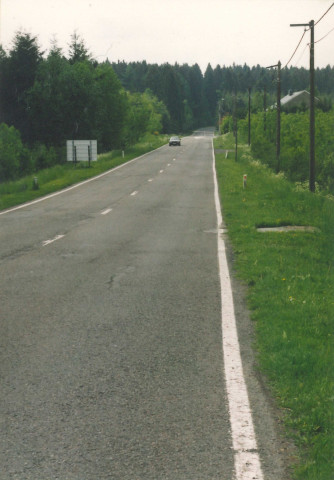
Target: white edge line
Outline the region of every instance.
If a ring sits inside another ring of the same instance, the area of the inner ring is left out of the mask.
[[[217,236],[218,248],[218,257],[221,294],[222,340],[225,377],[234,452],[235,480],[263,480],[263,476],[257,446],[247,389],[244,377],[235,317],[232,290],[227,260],[225,243],[219,232]],[[215,162],[214,148],[212,139],[212,148],[215,204],[217,216],[218,230],[222,227],[222,219]]]
[[[98,175],[84,181],[71,186],[61,190],[45,196],[39,198],[30,202],[25,203],[15,207],[7,209],[1,212],[0,211],[0,216],[17,210],[22,209],[41,202],[72,190],[86,184],[96,180],[116,171],[152,153],[165,147],[167,145],[164,145],[158,148],[126,162]]]

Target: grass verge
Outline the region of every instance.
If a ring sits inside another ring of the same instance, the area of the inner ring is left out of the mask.
[[[293,183],[289,182],[281,175],[277,175],[251,157],[248,146],[239,146],[238,162],[232,153],[226,159],[224,154],[216,154],[216,166],[223,214],[234,251],[236,273],[248,287],[248,302],[255,327],[259,367],[268,379],[272,393],[282,410],[288,435],[298,447],[299,457],[293,468],[293,478],[301,480],[330,480],[334,470],[333,414],[334,384],[333,364],[334,278],[334,200],[306,191],[299,191]],[[255,227],[265,226],[300,225],[317,227],[316,232],[304,232],[296,231],[259,233]],[[215,148],[231,148],[233,141],[229,134],[215,140]],[[243,174],[247,174],[247,187],[243,188]]]
[[[68,163],[41,170],[33,174],[12,182],[0,183],[0,210],[4,209],[33,200],[44,195],[49,194],[85,180],[115,167],[132,159],[155,149],[167,143],[167,137],[162,135],[158,136],[152,135],[147,136],[135,145],[126,149],[124,159],[120,150],[99,155],[97,162],[92,162],[90,168],[88,168],[88,163],[80,163],[76,165]],[[36,188],[35,178],[37,176],[38,188]]]

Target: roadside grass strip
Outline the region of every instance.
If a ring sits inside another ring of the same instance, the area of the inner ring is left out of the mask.
[[[252,158],[247,146],[239,146],[238,161],[232,154],[225,159],[225,154],[216,154],[216,167],[223,215],[233,249],[235,274],[248,286],[248,302],[256,334],[256,348],[259,367],[269,386],[284,419],[287,436],[292,439],[297,447],[298,457],[291,458],[293,478],[301,480],[330,480],[334,471],[333,453],[334,449],[334,355],[333,351],[334,317],[334,201],[330,198],[298,189],[280,174],[276,174]],[[289,228],[262,232],[256,229],[283,226],[313,227],[302,229]],[[221,137],[216,142],[216,147],[225,147]],[[247,186],[243,187],[243,177],[247,173]],[[227,138],[226,148],[230,148],[231,138]]]
[[[89,168],[85,162],[74,165],[70,162],[44,169],[33,174],[16,181],[0,183],[0,210],[2,210],[34,200],[61,190],[99,175],[162,146],[167,144],[166,136],[160,135],[145,138],[139,143],[125,150],[125,155],[119,150],[99,155],[97,162],[92,162]],[[35,176],[38,180],[38,187],[36,190],[34,180]]]

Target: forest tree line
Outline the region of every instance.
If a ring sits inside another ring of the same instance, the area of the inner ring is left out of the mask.
[[[200,126],[216,124],[219,104],[223,114],[231,113],[233,108],[233,95],[238,94],[238,112],[241,117],[245,115],[248,110],[248,88],[252,91],[251,108],[254,113],[263,109],[263,97],[266,90],[266,101],[268,107],[276,102],[277,74],[275,70],[269,70],[259,65],[251,67],[244,65],[221,66],[217,65],[214,69],[209,63],[203,75],[200,68],[197,64],[193,65],[148,64],[144,61],[140,62],[130,62],[118,61],[111,64],[124,88],[130,91],[142,92],[149,89],[166,105],[171,117],[171,124],[175,131],[184,131],[191,130]],[[309,83],[309,70],[304,68],[290,67],[281,70],[281,89],[282,95],[286,95],[290,90],[297,91],[308,89]],[[321,99],[321,107],[330,110],[334,96],[334,67],[328,66],[325,69],[316,69],[316,80],[317,94]]]
[[[98,62],[91,55],[82,38],[74,32],[66,56],[54,40],[48,53],[42,51],[35,36],[19,31],[13,39],[11,48],[7,51],[0,47],[0,181],[11,179],[54,164],[64,161],[63,149],[67,139],[97,139],[99,152],[120,148],[134,143],[147,132],[174,133],[188,132],[201,126],[217,124],[218,104],[223,115],[231,111],[233,92],[239,92],[239,116],[245,115],[247,110],[247,88],[252,88],[252,112],[261,111],[263,107],[263,90],[266,89],[268,105],[275,102],[276,73],[260,66],[252,67],[235,65],[227,67],[217,65],[214,69],[209,63],[204,74],[198,65],[149,64],[145,62]],[[291,67],[282,71],[282,93],[287,93],[289,89],[296,90],[307,89],[309,82],[308,69]],[[334,93],[334,68],[329,66],[316,72],[316,83],[318,91],[327,100],[323,103],[329,110]]]

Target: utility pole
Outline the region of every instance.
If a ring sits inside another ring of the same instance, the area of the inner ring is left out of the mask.
[[[251,87],[249,87],[248,90],[248,146],[250,146],[251,142]]]
[[[315,192],[315,81],[314,58],[314,20],[312,20],[308,23],[304,24],[290,24],[291,27],[303,26],[304,27],[309,27],[311,39],[310,40],[310,149],[309,172],[309,188],[311,192]]]
[[[276,139],[276,158],[277,164],[276,168],[277,172],[278,173],[280,169],[280,145],[281,127],[281,123],[280,119],[281,115],[281,63],[282,62],[278,61],[278,64],[267,67],[265,68],[270,68],[277,67],[277,116]]]
[[[276,143],[276,149],[277,169],[277,174],[280,170],[280,148],[281,126],[281,63],[279,60],[277,66],[278,67],[277,86],[277,122]]]
[[[312,19],[310,22],[311,35],[310,58],[310,176],[309,187],[311,192],[315,192],[315,81],[314,58],[314,22]]]
[[[222,131],[221,130],[221,126],[223,115],[223,104],[224,98],[222,98],[218,101],[219,117],[219,121],[218,119],[219,124],[218,127],[219,133],[221,136]]]
[[[235,161],[237,161],[238,145],[238,134],[237,115],[237,97],[236,93],[234,93],[233,100],[233,113],[234,119],[233,123],[235,139]]]
[[[264,96],[263,101],[264,117],[264,132],[266,135],[266,115],[267,107],[266,92],[266,88],[264,85]]]

